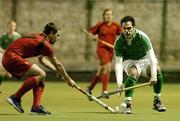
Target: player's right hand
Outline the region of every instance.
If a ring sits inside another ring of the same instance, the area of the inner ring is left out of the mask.
[[[119,89],[120,91],[118,94],[117,92],[117,96],[121,96],[122,88],[123,90],[123,85],[119,85],[118,87],[118,91]]]

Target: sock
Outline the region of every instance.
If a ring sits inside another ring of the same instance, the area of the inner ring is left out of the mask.
[[[136,79],[133,78],[128,76],[125,82],[125,88],[128,87],[134,86],[136,82]],[[132,97],[134,90],[132,88],[131,90],[125,91],[125,97]]]
[[[92,78],[90,86],[88,86],[89,90],[92,90],[95,86],[99,80],[100,78],[101,77],[96,75]]]
[[[157,82],[153,87],[154,93],[159,94],[161,93],[162,86],[163,82],[163,78],[161,73],[157,75]]]
[[[102,90],[103,92],[107,91],[108,84],[109,80],[109,74],[107,73],[105,73],[101,75],[102,86]]]
[[[161,93],[160,95],[160,93],[158,94],[155,93],[154,96],[154,100],[160,100]]]
[[[124,100],[125,103],[130,105],[131,103],[132,97],[125,97],[125,102]]]
[[[45,87],[44,82],[45,81],[41,81],[38,86],[34,87],[33,90],[33,107],[36,108],[40,106],[41,104],[41,100],[44,89],[44,85]]]
[[[30,78],[26,79],[20,88],[14,95],[15,98],[20,99],[21,99],[21,97],[31,89],[39,85],[39,83],[37,79],[33,77],[28,77]]]

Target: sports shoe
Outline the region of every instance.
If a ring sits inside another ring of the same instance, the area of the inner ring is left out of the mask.
[[[23,113],[24,113],[24,111],[22,107],[21,106],[21,101],[17,99],[13,96],[11,96],[7,98],[7,102],[15,108],[18,112]]]
[[[109,95],[107,94],[108,92],[107,91],[103,91],[101,94],[101,97],[104,98],[109,99]]]
[[[165,112],[166,111],[166,107],[162,104],[161,103],[160,99],[155,99],[153,103],[153,109],[159,112]]]
[[[86,92],[90,94],[91,96],[92,94],[92,92],[91,91],[87,86],[86,91]],[[92,98],[91,98],[88,96],[87,96],[89,100],[89,101],[93,101]]]
[[[50,115],[52,113],[48,111],[41,105],[40,106],[36,108],[32,107],[31,110],[31,115],[35,114],[36,115]]]
[[[132,113],[131,110],[131,104],[130,103],[126,103],[126,107],[124,113],[127,114],[131,114]]]

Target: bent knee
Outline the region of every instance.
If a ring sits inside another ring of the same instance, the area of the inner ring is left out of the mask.
[[[41,81],[45,80],[46,76],[46,75],[45,71],[40,71],[34,76],[39,80],[37,81]]]
[[[39,76],[40,78],[40,80],[44,80],[46,78],[46,74],[45,71],[42,71]]]
[[[135,79],[138,77],[138,71],[136,67],[137,66],[131,66],[128,71],[128,76],[129,76]]]
[[[101,73],[111,73],[111,63],[108,63],[102,66],[102,68],[103,72]]]

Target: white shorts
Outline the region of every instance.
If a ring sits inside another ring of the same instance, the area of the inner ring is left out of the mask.
[[[147,68],[150,66],[150,62],[149,59],[141,59],[139,60],[126,60],[123,62],[123,66],[124,70],[128,76],[129,76],[128,72],[130,67],[135,66],[137,69],[138,73],[138,77],[141,76],[148,77],[147,73],[146,72]]]

